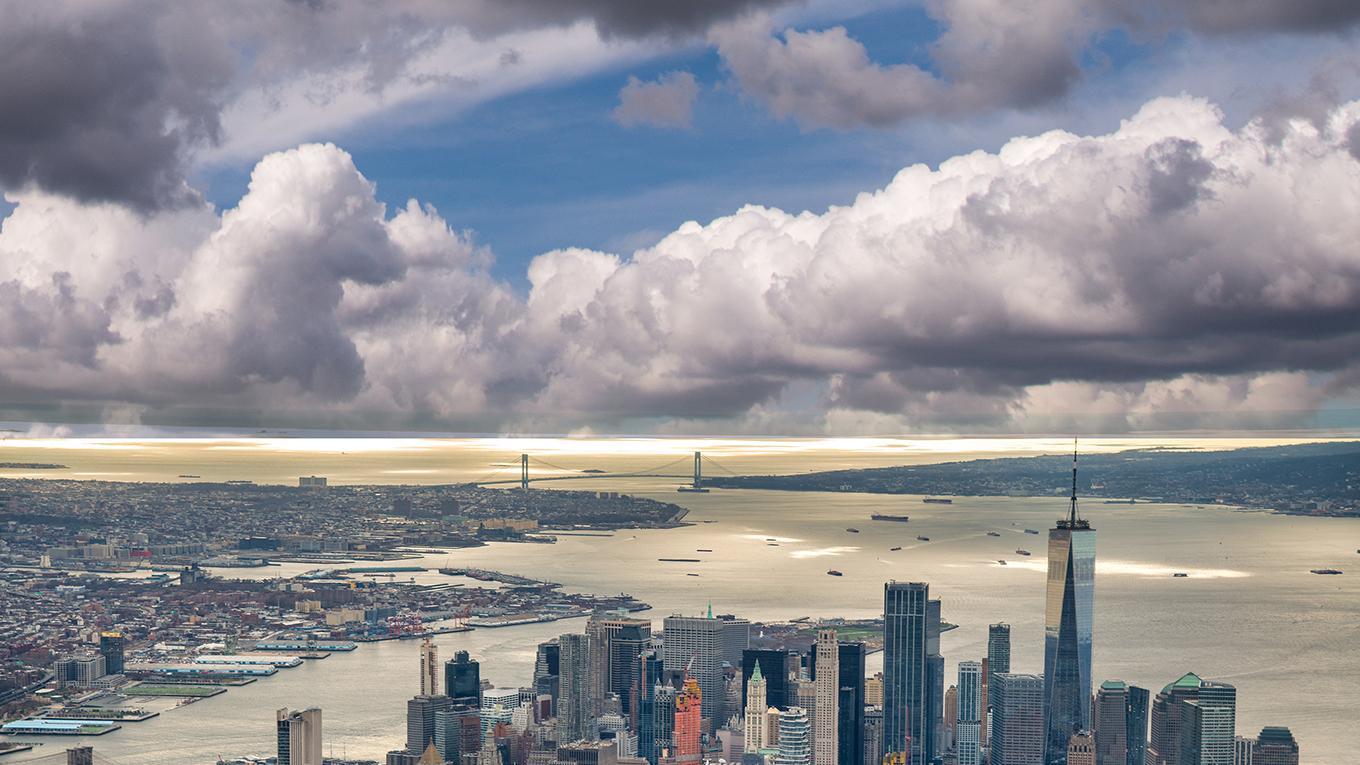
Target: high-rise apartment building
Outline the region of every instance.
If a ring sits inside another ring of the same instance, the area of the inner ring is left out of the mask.
[[[557,740],[558,744],[595,740],[597,733],[591,706],[590,637],[584,634],[568,633],[559,638],[560,655],[559,659],[560,689],[557,707]]]
[[[819,630],[814,647],[816,658],[816,674],[814,681],[816,715],[813,722],[814,727],[812,740],[814,765],[837,765],[839,742],[839,716],[838,712],[839,682],[839,650],[835,630]]]
[[[1266,726],[1260,733],[1253,748],[1251,765],[1300,765],[1300,749],[1289,728],[1276,726]]]
[[[1009,673],[997,673],[992,678],[994,685],[990,692],[993,712],[991,746],[989,760],[990,765],[1043,765],[1045,756],[1044,701],[1044,679],[1040,675]]]
[[[928,584],[894,582],[885,583],[884,606],[885,634],[884,659],[884,739],[885,753],[905,751],[910,741],[910,763],[928,762],[934,755],[942,692],[942,660],[930,653],[931,642],[938,644],[939,626],[939,601],[930,601]]]
[[[1233,743],[1235,735],[1236,689],[1232,685],[1216,682],[1206,682],[1201,685],[1197,698],[1180,701],[1180,729],[1179,733],[1180,753],[1178,765],[1231,765],[1233,756]]]
[[[778,753],[774,761],[776,765],[812,765],[812,733],[807,711],[800,707],[791,707],[779,714],[779,740]]]
[[[105,631],[100,633],[99,644],[99,653],[103,656],[105,663],[105,672],[110,675],[123,674],[125,666],[125,639],[121,632],[113,631]]]
[[[276,721],[277,761],[279,765],[322,765],[322,716],[320,708],[311,708],[295,712],[284,708],[276,711]]]
[[[437,656],[437,648],[429,637],[425,637],[420,648],[420,689],[419,694],[423,696],[430,696],[441,695],[439,672],[439,666]]]
[[[982,702],[983,685],[985,677],[981,661],[961,661],[958,666],[957,695],[957,714],[955,730],[957,761],[958,765],[981,765],[981,731],[986,712]]]
[[[1073,734],[1091,729],[1091,676],[1096,535],[1089,522],[1078,517],[1076,455],[1074,450],[1069,517],[1059,521],[1049,533],[1047,586],[1045,610],[1045,656],[1044,671],[1045,691],[1046,763],[1065,762],[1068,743]]]
[[[663,663],[667,668],[680,670],[688,667],[688,674],[695,678],[702,692],[702,716],[711,721],[717,719],[724,696],[722,664],[726,646],[726,627],[723,620],[712,617],[688,617],[676,615],[665,618],[663,622]]]

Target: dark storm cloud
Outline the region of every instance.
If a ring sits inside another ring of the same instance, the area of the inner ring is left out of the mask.
[[[552,19],[559,20],[592,19],[603,35],[629,38],[700,34],[715,22],[727,20],[755,10],[768,9],[794,4],[800,0],[649,0],[645,3],[634,0],[502,0],[507,8],[519,10],[535,20]]]
[[[118,4],[88,7],[80,18],[69,18],[55,6],[16,2],[0,3],[0,162],[0,185],[14,189],[30,184],[85,200],[126,202],[144,211],[189,200],[197,195],[182,182],[187,153],[192,146],[218,138],[218,97],[233,70],[214,41],[203,38],[183,16],[136,13]]]

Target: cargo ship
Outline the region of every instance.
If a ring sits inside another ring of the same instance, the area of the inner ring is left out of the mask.
[[[1343,574],[1343,571],[1337,569],[1325,568],[1320,569],[1315,569],[1311,570],[1311,573],[1319,575],[1339,575]]]
[[[702,562],[702,559],[690,558],[658,558],[658,562],[674,562],[695,563]]]
[[[935,504],[953,504],[953,499],[949,498],[943,498],[927,497],[922,499],[922,503]]]
[[[927,542],[930,541],[930,537],[922,535],[919,535],[915,538],[919,541]]]
[[[909,516],[905,515],[896,515],[875,513],[870,516],[871,520],[880,521],[903,522],[909,522]]]
[[[831,576],[839,577],[843,576],[843,573],[837,570],[832,569],[827,571],[827,574]]]

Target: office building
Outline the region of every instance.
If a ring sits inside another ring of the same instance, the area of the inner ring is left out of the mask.
[[[1127,755],[1127,765],[1145,765],[1145,761],[1148,738],[1149,701],[1150,695],[1147,689],[1135,686],[1127,686],[1126,725]]]
[[[1094,738],[1088,733],[1082,732],[1070,737],[1066,753],[1065,765],[1095,765],[1096,761]]]
[[[481,683],[479,662],[471,659],[468,651],[457,651],[454,658],[444,664],[444,694],[452,699],[457,704],[480,706]],[[547,644],[553,648],[553,670],[551,674],[556,675],[556,645]],[[539,645],[539,659],[543,658],[544,645]],[[536,664],[535,678],[539,677]]]
[[[813,765],[837,765],[839,744],[839,721],[838,700],[840,687],[839,676],[839,650],[835,630],[819,630],[814,647],[816,675],[813,681],[816,713],[813,722]]]
[[[1180,701],[1180,729],[1179,733],[1180,755],[1178,765],[1232,765],[1235,732],[1236,688],[1226,683],[1206,682],[1201,685],[1197,698]]]
[[[93,752],[93,747],[89,746],[78,747],[70,748],[65,751],[65,761],[66,765],[94,765]]]
[[[716,617],[722,622],[722,644],[721,661],[726,663],[735,668],[742,665],[744,651],[750,647],[750,630],[751,624],[748,620],[729,615],[720,615]]]
[[[614,742],[594,741],[592,742],[575,742],[567,744],[559,744],[556,751],[556,763],[563,765],[614,765],[619,762],[619,754]]]
[[[952,750],[955,745],[955,736],[958,719],[958,687],[950,684],[944,691],[943,714],[943,729],[942,748],[946,751]]]
[[[961,661],[958,666],[957,697],[957,713],[955,731],[957,761],[958,765],[981,765],[981,730],[986,714],[982,701],[983,684],[985,678],[981,661]]]
[[[884,755],[883,720],[882,706],[869,706],[864,713],[864,753],[862,761],[863,765],[881,765]]]
[[[985,679],[986,684],[990,684],[991,676],[997,673],[1011,672],[1011,654],[1010,625],[1005,623],[989,624],[986,661],[988,674]]]
[[[688,674],[696,679],[702,694],[702,716],[712,722],[718,717],[723,698],[723,675],[722,666],[727,628],[723,620],[712,617],[711,613],[706,617],[669,616],[663,620],[663,662],[666,667],[676,669],[688,668]]]
[[[755,666],[759,664],[767,689],[767,701],[769,705],[782,709],[792,705],[789,698],[790,663],[795,657],[786,650],[747,649],[742,652],[741,666],[744,680],[749,681]],[[744,708],[746,700],[744,696],[742,702]]]
[[[873,676],[866,679],[865,684],[865,690],[866,704],[873,706],[883,706],[883,676],[880,671]]]
[[[938,721],[941,717],[943,660],[929,652],[932,644],[938,645],[939,625],[939,601],[930,601],[928,584],[894,582],[885,583],[884,609],[885,629],[884,664],[884,744],[886,752],[906,751],[910,741],[910,763],[926,763],[934,757]]]
[[[489,734],[494,732],[497,724],[510,724],[514,710],[518,708],[520,701],[519,689],[493,689],[482,692],[480,708],[482,734]]]
[[[993,712],[990,756],[989,765],[1044,765],[1045,745],[1044,712],[1044,679],[1039,675],[1011,673],[996,673],[992,679],[994,686],[990,692]]]
[[[608,632],[606,692],[619,696],[621,713],[626,718],[633,719],[636,696],[640,691],[638,680],[638,670],[640,658],[647,650],[652,638],[650,621],[629,619],[614,621],[615,626]]]
[[[744,734],[743,751],[747,753],[756,753],[765,747],[765,733],[768,704],[766,698],[766,684],[759,665],[757,664],[746,686],[743,730]]]
[[[111,675],[123,674],[125,666],[125,637],[118,631],[106,631],[100,633],[99,646],[99,653],[104,658],[105,666],[105,673]]]
[[[322,752],[321,711],[318,707],[294,712],[284,708],[276,711],[277,765],[322,765],[323,756]]]
[[[635,695],[637,699],[633,713],[633,727],[637,733],[638,743],[637,747],[638,755],[655,765],[658,752],[655,729],[656,689],[661,680],[663,668],[658,652],[653,649],[648,649],[638,658],[638,665]]]
[[[671,735],[672,755],[676,763],[696,763],[702,760],[702,690],[696,678],[686,677],[685,684],[675,699],[674,725]]]
[[[590,696],[591,683],[590,670],[590,637],[584,634],[564,634],[559,638],[560,654],[559,660],[560,676],[560,691],[557,706],[557,740],[559,744],[595,739],[597,734]]]
[[[1128,765],[1128,687],[1123,681],[1104,681],[1097,692],[1094,715],[1095,719],[1095,727],[1096,765]]]
[[[673,738],[678,695],[679,691],[671,685],[663,684],[654,687],[653,725],[654,752],[652,761],[672,760]]]
[[[449,704],[436,706],[434,713],[434,747],[445,762],[460,763],[465,755],[475,755],[479,750],[482,738],[482,727],[479,709],[465,704]]]
[[[1045,656],[1044,671],[1045,691],[1046,763],[1060,763],[1065,760],[1068,743],[1072,735],[1091,728],[1092,681],[1091,676],[1096,533],[1087,521],[1078,517],[1076,455],[1074,450],[1069,516],[1049,531],[1047,588],[1045,610]]]
[[[420,688],[419,695],[426,696],[440,695],[439,670],[437,655],[437,648],[429,637],[425,637],[420,648]]]
[[[838,647],[839,665],[839,689],[837,704],[839,718],[838,727],[838,751],[837,758],[840,765],[857,765],[864,760],[866,647],[860,642],[840,643]]]
[[[1253,765],[1254,753],[1256,746],[1256,739],[1240,736],[1236,736],[1234,740],[1234,753],[1232,765]]]
[[[774,761],[775,765],[812,765],[812,733],[807,711],[799,707],[792,707],[779,715],[779,738],[778,753]]]
[[[1180,702],[1197,698],[1203,680],[1193,673],[1188,673],[1164,687],[1153,700],[1151,707],[1149,736],[1146,754],[1146,765],[1179,765],[1181,746],[1180,738],[1181,722]]]
[[[1261,730],[1253,748],[1251,765],[1299,765],[1300,759],[1299,747],[1288,727],[1268,726]]]
[[[407,702],[407,725],[406,752],[419,756],[434,742],[436,733],[436,714],[439,709],[451,706],[451,700],[447,696],[418,695]]]

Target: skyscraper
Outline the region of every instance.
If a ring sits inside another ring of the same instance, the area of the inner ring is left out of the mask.
[[[982,703],[983,672],[981,663],[976,661],[959,662],[957,688],[958,704],[956,726],[956,748],[958,765],[981,765],[981,730],[985,712]]]
[[[712,617],[687,617],[676,615],[663,619],[663,663],[667,668],[678,669],[689,668],[689,674],[696,679],[702,692],[702,716],[712,722],[720,711],[723,695],[723,675],[721,666],[725,649],[725,625],[723,620]]]
[[[279,765],[322,765],[321,709],[311,708],[302,711],[290,712],[286,707],[276,711],[277,761]]]
[[[651,624],[649,620],[620,620],[619,626],[609,635],[607,677],[604,689],[609,693],[616,694],[620,698],[621,713],[631,720],[636,702],[634,696],[636,691],[639,660],[651,640]]]
[[[1081,732],[1070,737],[1067,749],[1065,761],[1066,765],[1095,765],[1095,741],[1089,733]]]
[[[560,677],[560,689],[557,714],[557,740],[559,744],[595,739],[596,735],[594,720],[591,710],[590,689],[590,640],[588,635],[569,633],[559,637],[560,655],[559,661]]]
[[[1256,744],[1256,740],[1251,738],[1240,736],[1236,736],[1234,740],[1234,756],[1232,765],[1253,765]]]
[[[408,700],[407,717],[407,735],[406,752],[415,755],[420,755],[436,740],[436,715],[438,710],[452,707],[452,699],[443,695],[419,695]]]
[[[765,747],[765,736],[766,716],[768,707],[766,697],[766,683],[758,663],[746,685],[744,716],[744,752],[755,753]]]
[[[999,673],[993,676],[994,687],[990,691],[993,711],[990,765],[1043,765],[1045,753],[1045,739],[1043,705],[1044,697],[1044,679],[1039,675],[1008,673]],[[1066,757],[1066,745],[1063,752]]]
[[[792,707],[780,714],[778,754],[775,759],[775,765],[812,765],[811,741],[811,726],[806,710],[800,707]]]
[[[1144,765],[1148,740],[1149,693],[1147,689],[1135,686],[1127,686],[1126,725],[1127,747],[1127,765]]]
[[[1251,765],[1299,765],[1299,747],[1288,727],[1266,726],[1260,733],[1254,745]]]
[[[1104,681],[1097,692],[1095,716],[1095,757],[1096,765],[1128,765],[1128,687],[1123,681]]]
[[[125,639],[121,632],[113,631],[106,631],[100,633],[99,652],[105,659],[105,672],[110,675],[123,674],[125,663],[124,659]]]
[[[1226,683],[1206,682],[1201,685],[1197,698],[1180,700],[1180,756],[1178,765],[1231,765],[1233,757],[1233,744],[1235,732],[1236,688]]]
[[[903,583],[894,581],[885,584],[884,618],[885,622],[884,671],[884,741],[885,753],[905,751],[910,740],[910,763],[927,763],[934,753],[935,725],[941,700],[932,698],[937,685],[928,649],[931,633],[938,641],[938,623],[930,625],[932,615],[938,620],[938,608],[930,605],[928,584],[922,583]]]
[[[481,744],[482,728],[479,709],[463,704],[439,705],[434,711],[434,746],[445,762],[461,762],[464,755],[477,753]]]
[[[444,663],[444,695],[450,696],[456,704],[480,705],[480,671],[479,662],[470,659],[468,651],[456,651],[454,659]],[[539,646],[540,658],[545,646]]]
[[[790,653],[785,650],[763,649],[747,649],[742,652],[741,665],[744,679],[749,681],[755,666],[759,665],[766,684],[768,705],[782,709],[791,705],[788,698]],[[743,708],[747,700],[743,697]]]
[[[1181,714],[1179,705],[1182,701],[1197,698],[1203,680],[1193,673],[1188,673],[1164,687],[1152,701],[1149,738],[1146,754],[1146,765],[1180,765],[1180,750]]]
[[[702,690],[696,678],[688,676],[675,702],[674,725],[671,737],[672,743],[672,755],[676,763],[695,763],[702,760],[701,736],[702,730]]]
[[[813,765],[837,765],[839,742],[839,714],[838,707],[839,687],[839,651],[835,630],[819,630],[814,649],[816,656],[816,675],[814,681],[816,714],[814,719],[813,746]]]
[[[425,637],[420,648],[420,695],[427,696],[440,695],[439,668],[437,657],[437,648],[429,637]]]
[[[678,691],[670,684],[659,684],[653,687],[653,752],[649,761],[655,763],[660,759],[663,752],[670,753],[672,749],[672,739],[674,730]]]
[[[986,681],[989,685],[992,674],[1010,672],[1011,661],[1010,625],[1005,623],[989,624],[987,650],[987,674]]]
[[[1074,448],[1069,517],[1060,521],[1049,533],[1047,588],[1045,614],[1045,661],[1044,665],[1046,738],[1045,761],[1049,763],[1064,763],[1070,736],[1091,727],[1090,707],[1092,691],[1091,668],[1094,582],[1096,535],[1089,522],[1077,516],[1077,462]]]
[[[837,703],[839,716],[838,731],[838,762],[842,765],[858,765],[864,760],[865,734],[865,707],[866,651],[864,644],[859,641],[839,644],[839,691]]]
[[[864,736],[864,756],[862,761],[863,765],[881,765],[884,757],[883,720],[882,706],[877,705],[869,707],[865,713]]]
[[[722,651],[720,659],[734,667],[739,667],[742,662],[743,652],[750,646],[750,630],[751,624],[748,620],[729,615],[721,615],[717,618],[723,623]]]

